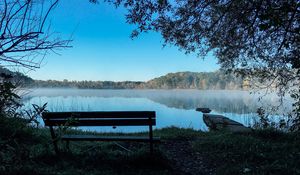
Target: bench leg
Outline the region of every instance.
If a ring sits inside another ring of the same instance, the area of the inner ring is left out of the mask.
[[[70,150],[69,145],[69,140],[67,140],[66,143],[66,149],[69,151]]]
[[[53,141],[54,147],[56,154],[59,154],[58,146],[57,145],[57,141]]]
[[[59,154],[59,152],[57,144],[57,139],[54,132],[53,127],[50,127],[50,132],[52,137],[52,141],[54,146],[54,151],[55,149],[56,154]]]
[[[150,153],[153,154],[153,143],[154,142],[150,141]]]
[[[58,146],[57,145],[57,141],[53,140],[54,149],[56,154],[59,154]]]
[[[148,119],[150,120],[149,127],[149,131],[150,145],[150,153],[153,154],[153,130],[151,122],[151,118]]]

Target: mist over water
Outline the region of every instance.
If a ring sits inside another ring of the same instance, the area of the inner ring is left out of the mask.
[[[174,126],[186,128],[191,128],[199,130],[208,130],[202,119],[202,113],[194,110],[198,107],[207,107],[212,109],[212,114],[220,114],[242,123],[247,126],[251,125],[257,117],[256,111],[258,107],[276,105],[279,98],[271,94],[259,101],[260,94],[251,94],[246,91],[207,90],[105,90],[83,89],[31,89],[23,98],[26,107],[30,107],[31,104],[43,105],[44,103],[48,103],[47,110],[52,111],[148,111],[156,111],[157,119],[157,123],[155,128],[161,128],[170,126]],[[110,127],[82,127],[82,129],[107,132],[115,131],[116,132],[135,132],[147,130],[147,127],[117,127],[115,130]],[[290,101],[282,108],[281,112],[286,112],[291,105]],[[276,121],[280,114],[274,113],[272,116]]]

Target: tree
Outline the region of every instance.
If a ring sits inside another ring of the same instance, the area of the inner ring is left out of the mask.
[[[155,31],[160,33],[164,39],[164,45],[169,44],[177,46],[187,53],[195,52],[200,56],[204,56],[210,52],[214,52],[222,68],[230,72],[236,72],[244,76],[249,80],[256,80],[251,82],[260,82],[257,88],[269,90],[272,89],[277,91],[280,96],[284,96],[286,92],[292,93],[300,87],[300,1],[298,0],[173,0],[106,0],[117,7],[122,6],[128,9],[126,17],[128,23],[133,24],[138,27],[132,32],[132,37],[137,37],[141,32]],[[92,2],[97,2],[97,0],[89,0]]]
[[[67,47],[70,40],[63,40],[50,31],[50,24],[47,20],[51,11],[55,8],[59,1],[60,0],[1,0],[0,5],[0,64],[2,65],[19,66],[31,69],[38,68],[40,67],[40,63],[45,55],[50,51],[54,51],[57,49]]]
[[[136,37],[139,33],[153,30],[161,33],[166,44],[172,44],[177,46],[188,53],[192,52],[196,52],[201,56],[205,56],[210,51],[214,52],[218,59],[221,66],[227,70],[236,71],[248,76],[253,75],[260,78],[261,81],[277,79],[274,82],[278,88],[283,88],[293,82],[299,85],[299,81],[292,80],[299,80],[300,57],[300,1],[296,0],[290,0],[286,1],[278,0],[252,0],[248,1],[234,0],[179,0],[175,1],[161,0],[116,0],[111,2],[118,6],[124,5],[128,10],[126,17],[128,23],[138,26],[132,33],[132,37]]]
[[[245,76],[250,80],[254,79],[256,80],[251,82],[263,82],[263,84],[259,84],[259,88],[276,89],[279,95],[283,96],[287,92],[291,90],[300,88],[300,1],[298,0],[189,0],[178,0],[174,1],[168,0],[107,0],[108,2],[113,3],[116,7],[123,6],[128,10],[126,17],[128,23],[133,24],[138,27],[132,33],[132,37],[137,37],[141,32],[155,31],[161,33],[164,39],[164,45],[169,44],[177,46],[187,53],[195,52],[200,56],[204,56],[210,52],[214,52],[222,68],[228,71],[233,71]],[[89,0],[92,2],[97,2],[97,0]]]

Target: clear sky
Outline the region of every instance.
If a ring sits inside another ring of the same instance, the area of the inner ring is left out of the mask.
[[[72,80],[103,80],[122,81],[126,80],[137,81],[146,81],[156,77],[164,75],[171,72],[188,71],[199,72],[216,71],[219,67],[214,56],[210,55],[204,60],[193,55],[186,55],[175,47],[168,46],[164,48],[162,46],[163,39],[159,34],[154,32],[140,35],[139,37],[133,40],[129,37],[134,26],[127,24],[124,15],[126,10],[122,9],[115,9],[112,5],[101,3],[95,5],[88,2],[88,0],[61,0],[59,6],[52,12],[51,21],[52,31],[59,32],[62,37],[68,38],[72,36],[73,42],[70,44],[74,47],[64,50],[60,50],[58,55],[53,53],[48,55],[44,60],[41,68],[34,71],[29,72],[29,76],[35,79],[47,80],[50,79],[61,80],[65,79]]]

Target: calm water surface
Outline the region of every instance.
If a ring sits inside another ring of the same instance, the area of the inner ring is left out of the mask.
[[[23,98],[25,103],[25,107],[29,107],[33,104],[42,105],[48,102],[47,110],[52,111],[149,111],[156,111],[157,119],[157,123],[155,128],[162,128],[172,126],[187,128],[192,128],[198,130],[208,130],[202,119],[202,113],[194,110],[198,107],[208,107],[212,109],[212,114],[220,114],[242,123],[248,126],[252,124],[256,118],[256,111],[259,106],[268,106],[276,103],[278,100],[275,95],[270,95],[263,100],[258,101],[259,94],[253,95],[246,91],[202,90],[103,90],[81,89],[31,89]],[[147,127],[117,127],[115,130],[110,127],[83,127],[80,129],[105,132],[135,132],[147,130]],[[271,116],[277,121],[278,115]]]

